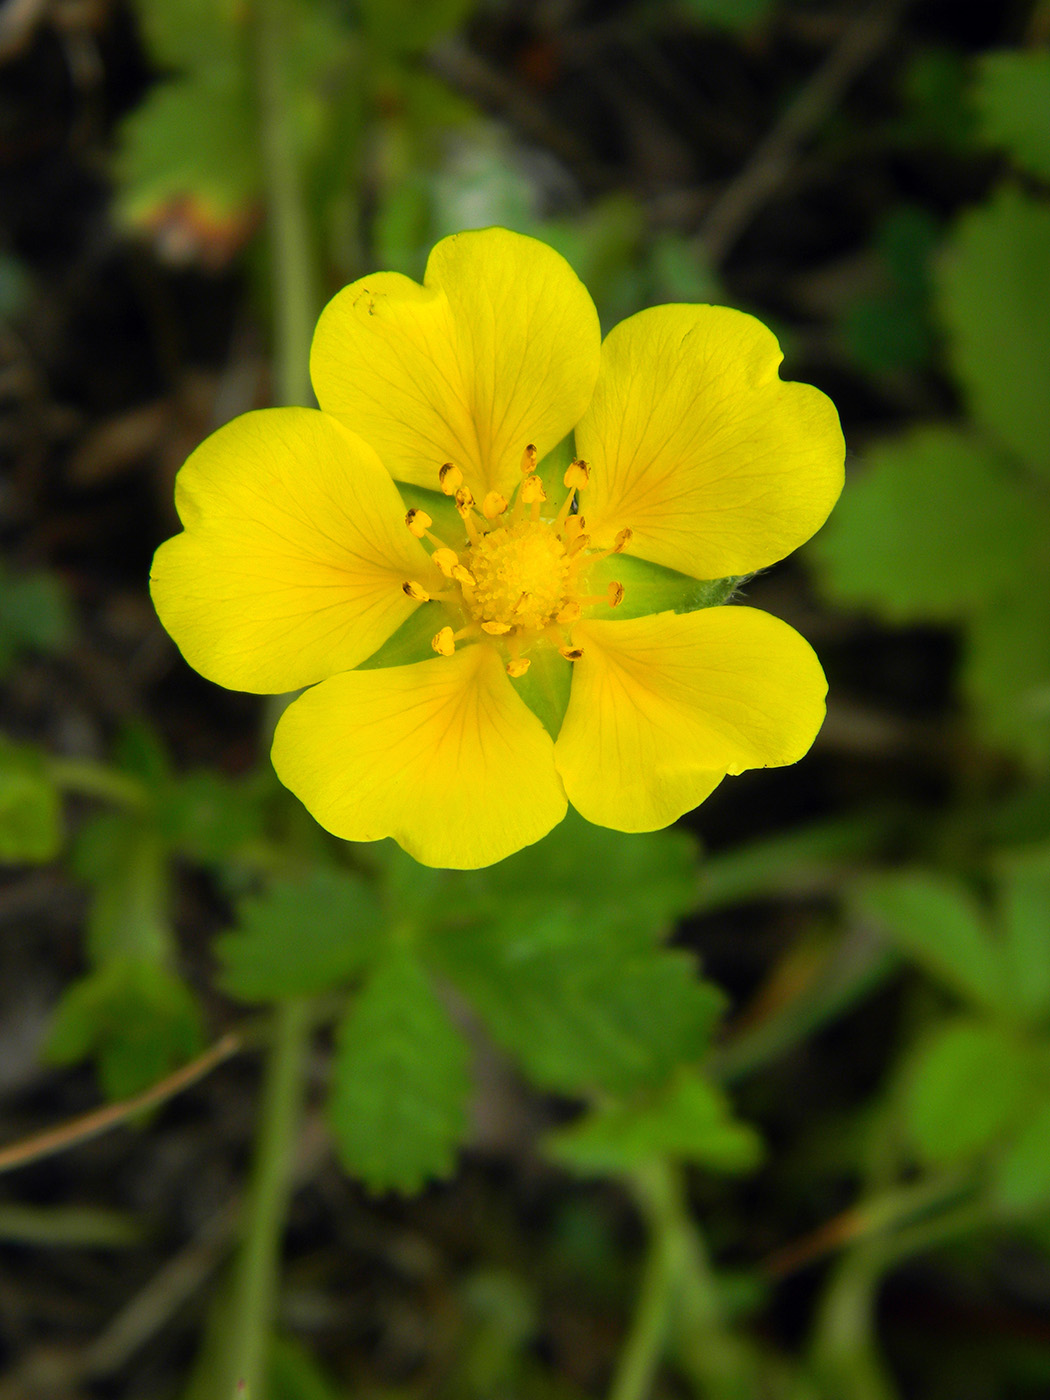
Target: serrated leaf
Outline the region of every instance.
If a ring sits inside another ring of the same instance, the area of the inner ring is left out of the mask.
[[[1019,1213],[1043,1207],[1050,1202],[1050,1103],[1043,1103],[1022,1127],[996,1166],[993,1190],[996,1201],[1006,1211]]]
[[[923,1045],[912,1067],[905,1102],[906,1123],[912,1140],[920,1156],[931,1163],[945,1163],[977,1153],[1003,1135],[1023,1113],[1033,1091],[1033,1067],[1029,1057],[1010,1035],[994,1025],[960,1021],[943,1026]]]
[[[983,54],[978,60],[974,97],[980,120],[979,134],[987,143],[1004,148],[1016,165],[1045,179],[1050,179],[1050,52],[1034,49],[1029,51],[1015,50]]]
[[[617,1105],[600,1110],[547,1138],[547,1151],[556,1160],[584,1174],[609,1174],[633,1171],[656,1157],[668,1157],[700,1165],[714,1171],[730,1173],[746,1172],[759,1164],[762,1143],[753,1128],[734,1120],[731,1108],[722,1091],[696,1074],[685,1071],[649,1102]]]
[[[48,775],[43,756],[31,747],[15,745],[0,736],[0,863],[42,863],[54,859],[61,847],[63,832],[61,804],[58,792]]]
[[[1017,854],[1003,862],[998,892],[1004,956],[1013,1000],[1022,1016],[1037,1020],[1050,1014],[1050,849],[1037,850]]]
[[[1050,302],[1050,205],[1005,187],[988,203],[959,219],[940,260],[937,277],[939,313],[948,333],[949,356],[976,419],[1035,468],[1050,474],[1050,354],[1050,320],[1045,311]]]
[[[558,905],[582,925],[589,921],[628,933],[641,945],[663,936],[676,920],[696,907],[698,878],[696,842],[686,832],[623,833],[590,824],[570,809],[563,823],[542,840],[490,868],[457,876],[454,889],[459,915],[513,922],[523,910],[527,918]]]
[[[109,1099],[125,1098],[148,1087],[197,1053],[203,1040],[200,1013],[191,992],[175,974],[158,964],[121,956],[111,960],[67,989],[57,1008],[44,1052],[51,1063],[65,1065],[94,1057],[103,1091]]]
[[[859,889],[856,902],[861,916],[874,921],[906,956],[946,987],[978,1006],[1010,1013],[1012,1004],[1004,959],[979,906],[963,884],[929,873],[918,871],[869,880]]]
[[[945,428],[924,428],[872,448],[860,473],[852,479],[830,520],[809,550],[816,560],[825,592],[836,602],[869,609],[892,621],[963,618],[1017,592],[1028,561],[1033,560],[1045,529],[1034,494],[996,450],[963,433]]]
[[[252,1002],[312,995],[329,990],[361,972],[371,961],[378,950],[382,919],[377,897],[363,879],[348,872],[320,869],[299,878],[276,879],[263,894],[240,901],[237,928],[218,937],[215,948],[223,967],[218,984],[231,995]]]
[[[468,1047],[435,993],[425,971],[410,949],[394,946],[361,989],[339,1029],[329,1108],[330,1121],[343,1166],[373,1191],[417,1192],[430,1178],[447,1176],[453,1169],[456,1150],[467,1128],[465,1104],[470,1087]]]
[[[605,1089],[617,1093],[661,1084],[678,1065],[702,1057],[722,1006],[722,994],[699,979],[692,959],[683,953],[655,947],[595,912],[580,916],[561,906],[525,908],[498,924],[449,929],[431,940],[428,949],[482,1017],[492,1037],[515,1058],[527,1076],[540,1087],[568,1093]]]

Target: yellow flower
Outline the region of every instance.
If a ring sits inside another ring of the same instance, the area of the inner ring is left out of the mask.
[[[630,832],[662,828],[706,798],[727,773],[797,761],[809,749],[823,719],[826,681],[811,647],[784,622],[742,605],[672,611],[720,594],[689,582],[743,576],[781,559],[821,526],[842,488],[843,443],[834,406],[814,387],[779,380],[780,350],[773,335],[753,317],[723,307],[674,305],[646,309],[617,326],[602,344],[593,302],[566,262],[542,243],[498,228],[448,237],[433,249],[422,286],[397,273],[380,273],[343,288],[320,316],[310,364],[320,410],[281,408],[245,414],[206,439],[180,471],[175,498],[185,531],[157,550],[151,588],[160,617],[191,665],[219,685],[262,693],[310,687],[282,715],[271,754],[278,775],[331,833],[360,842],[391,836],[423,864],[467,868],[490,864],[539,839],[562,819],[570,801],[587,820]],[[576,458],[558,456],[554,451],[574,429]]]

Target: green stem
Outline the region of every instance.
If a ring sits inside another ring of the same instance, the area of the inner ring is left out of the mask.
[[[638,1307],[612,1389],[611,1400],[642,1400],[650,1393],[666,1343],[672,1339],[680,1363],[693,1379],[699,1394],[711,1400],[752,1400],[756,1383],[747,1355],[727,1325],[705,1243],[687,1205],[681,1173],[668,1161],[659,1161],[636,1173],[632,1182],[636,1199],[649,1227],[651,1243],[640,1292]]]
[[[317,307],[309,229],[295,147],[292,116],[289,107],[284,59],[287,43],[282,0],[256,0],[253,9],[254,58],[261,148],[270,235],[275,324],[275,400],[284,405],[310,405],[313,401],[309,372],[309,353]]]
[[[275,1010],[274,1036],[267,1064],[252,1173],[241,1230],[242,1243],[233,1278],[223,1350],[226,1362],[217,1395],[232,1395],[238,1382],[243,1381],[252,1400],[265,1400],[265,1369],[276,1296],[280,1247],[290,1192],[304,1090],[304,1069],[311,1024],[309,1001],[289,1000]]]
[[[118,770],[86,760],[48,756],[47,761],[48,774],[55,785],[70,793],[96,798],[138,811],[145,810],[150,803],[146,787],[139,779]]]

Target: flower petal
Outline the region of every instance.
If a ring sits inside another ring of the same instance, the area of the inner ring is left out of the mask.
[[[592,621],[576,625],[572,640],[584,653],[575,663],[571,698],[554,755],[571,803],[587,820],[629,832],[663,827],[705,799],[725,775],[751,768],[789,764],[804,756],[823,720],[826,680],[810,645],[788,625],[761,611],[730,605],[682,615],[667,613],[620,622]]]
[[[176,504],[186,530],[161,546],[154,558],[150,588],[160,618],[191,666],[209,679],[230,688],[266,693],[297,689],[354,666],[372,654],[417,607],[401,590],[405,579],[429,579],[432,569],[427,553],[405,527],[402,498],[371,448],[333,419],[315,410],[287,408],[250,412],[219,429],[196,449],[177,475]]]
[[[433,489],[442,463],[454,460],[479,501],[490,489],[508,492],[517,483],[523,450],[531,442],[543,457],[571,430],[588,404],[598,372],[601,333],[592,300],[566,261],[544,244],[500,228],[455,234],[434,246],[422,286],[397,273],[377,273],[347,286],[328,304],[319,321],[311,354],[311,375],[320,406],[368,439],[395,478]]]
[[[774,335],[752,316],[722,307],[670,305],[644,310],[615,327],[603,344],[601,370],[593,399],[576,432],[577,451],[592,464],[592,477],[583,505],[592,537],[611,540],[623,526],[634,531],[628,552],[703,579],[745,574],[775,562],[807,540],[826,519],[843,486],[844,445],[836,411],[829,398],[811,386],[780,381],[777,372],[782,356]]]
[[[275,771],[325,828],[345,840],[369,841],[392,836],[420,863],[437,867],[474,868],[493,863],[541,838],[564,817],[568,805],[554,766],[552,741],[538,720],[517,697],[494,647],[476,643],[450,656],[394,668],[352,672],[331,678],[303,695],[285,711],[276,729],[272,753]]]

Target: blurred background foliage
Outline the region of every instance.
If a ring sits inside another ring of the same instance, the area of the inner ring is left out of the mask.
[[[0,1397],[228,1397],[244,1373],[254,1400],[696,1396],[719,1400],[1024,1400],[1050,1391],[1050,5],[1020,1],[965,10],[944,0],[168,0],[8,0],[0,9],[0,799],[3,1140],[0,1204]],[[829,722],[799,768],[732,779],[675,831],[630,838],[571,822],[495,869],[467,874],[422,870],[389,843],[355,848],[326,838],[271,776],[258,701],[214,689],[186,669],[152,615],[145,586],[151,550],[175,528],[171,481],[191,447],[237,412],[306,393],[304,339],[327,296],[378,266],[421,276],[429,246],[446,232],[493,223],[546,238],[592,290],[605,326],[658,301],[721,301],[755,312],[781,335],[788,376],[818,384],[837,400],[851,449],[845,495],[828,525],[796,560],[748,583],[747,600],[792,621],[814,642],[831,678]]]

